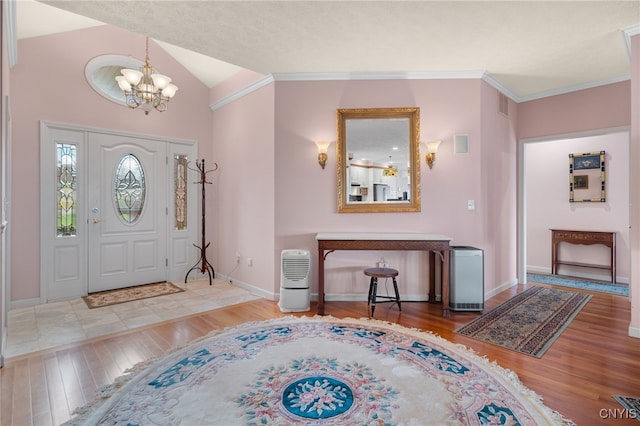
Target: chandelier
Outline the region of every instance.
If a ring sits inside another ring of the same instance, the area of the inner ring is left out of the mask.
[[[133,109],[141,107],[147,116],[153,107],[163,113],[168,107],[168,102],[175,94],[178,89],[178,87],[171,83],[171,78],[164,75],[155,73],[149,62],[149,38],[146,36],[146,51],[145,64],[140,70],[126,69],[121,70],[122,76],[115,77],[120,89],[124,92],[126,105]]]

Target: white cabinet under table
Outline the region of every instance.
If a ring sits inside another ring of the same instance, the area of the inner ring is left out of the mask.
[[[335,233],[319,233],[315,236],[318,243],[318,315],[324,315],[325,306],[324,281],[324,262],[328,254],[337,250],[391,250],[408,251],[415,250],[429,252],[429,301],[435,300],[435,257],[436,253],[440,255],[442,260],[442,289],[443,317],[449,317],[449,262],[450,238],[442,235],[423,233],[368,233],[339,232]]]

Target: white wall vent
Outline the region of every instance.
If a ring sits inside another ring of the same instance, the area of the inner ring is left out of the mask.
[[[509,98],[505,95],[503,93],[499,93],[499,112],[507,116],[509,115],[509,109],[508,111],[509,102]]]
[[[469,154],[469,140],[468,135],[464,134],[458,134],[454,136],[454,154]]]

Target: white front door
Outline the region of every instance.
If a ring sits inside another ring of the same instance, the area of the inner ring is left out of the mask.
[[[168,139],[42,121],[40,128],[40,177],[41,197],[40,292],[42,303],[84,296],[88,293],[161,281],[181,281],[200,253],[192,244],[198,240],[198,188],[191,183],[198,179],[187,165],[196,160],[197,146],[195,141]]]
[[[88,138],[88,240],[88,289],[89,293],[167,280],[167,201],[169,178],[167,159],[167,143],[163,141],[111,134],[91,133]]]

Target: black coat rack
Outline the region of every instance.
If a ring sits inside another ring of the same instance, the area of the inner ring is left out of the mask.
[[[214,168],[205,172],[205,161],[203,158],[200,162],[196,161],[197,170],[187,165],[189,169],[199,172],[200,176],[200,182],[193,182],[196,184],[201,184],[202,209],[201,214],[201,245],[192,244],[200,250],[200,258],[196,263],[187,273],[185,277],[185,283],[187,283],[187,278],[192,271],[199,268],[203,275],[207,271],[209,278],[209,284],[212,285],[212,278],[215,274],[214,268],[206,258],[206,249],[209,247],[210,243],[205,243],[205,202],[206,196],[205,185],[213,183],[206,179],[208,173],[218,170],[218,164],[214,162]]]

